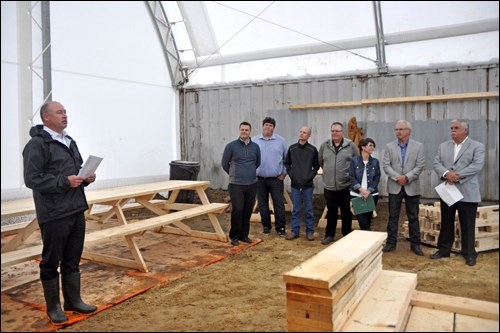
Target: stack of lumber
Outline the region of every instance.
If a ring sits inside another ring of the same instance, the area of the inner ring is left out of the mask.
[[[284,275],[287,294],[286,312],[289,331],[339,331],[344,327],[348,330],[354,330],[362,326],[375,324],[369,316],[373,311],[373,305],[362,301],[368,296],[370,300],[380,302],[379,306],[392,311],[385,311],[383,318],[376,318],[376,324],[401,329],[405,313],[409,305],[411,293],[414,289],[417,281],[416,274],[388,271],[382,271],[382,245],[386,238],[386,233],[356,230],[312,257]],[[364,319],[358,322],[352,319],[358,317]]]
[[[481,252],[495,249],[499,249],[499,205],[486,206],[478,207],[476,218],[475,246],[476,252]],[[421,236],[421,243],[437,247],[437,243],[441,225],[441,220],[440,203],[437,202],[432,205],[419,205],[419,216]],[[459,253],[461,250],[460,225],[457,213],[455,217],[455,239],[451,251]],[[408,221],[404,221],[402,231],[402,236],[408,239],[409,235]]]
[[[463,331],[475,332],[480,331],[491,331],[498,332],[498,303],[488,302],[416,291],[417,275],[412,273],[382,270],[382,245],[386,238],[387,233],[355,230],[283,275],[286,286],[286,310],[288,331],[307,332],[334,332],[339,331],[358,332],[381,331],[390,332],[413,331],[426,331],[430,328],[442,328],[451,331],[458,326]],[[429,317],[434,318],[429,324]]]

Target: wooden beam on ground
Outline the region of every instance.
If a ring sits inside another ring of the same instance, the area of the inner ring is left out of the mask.
[[[411,305],[420,307],[429,308],[445,311],[453,312],[460,314],[499,321],[499,304],[497,303],[461,297],[420,291],[415,290],[411,300]]]
[[[374,331],[397,332],[403,332],[406,324],[408,309],[413,292],[417,284],[417,274],[411,273],[383,270],[379,277],[370,287],[368,291],[340,331],[347,332],[369,332]]]

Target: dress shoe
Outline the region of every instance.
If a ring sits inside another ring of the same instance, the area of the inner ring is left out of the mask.
[[[286,229],[281,229],[277,230],[277,233],[279,237],[285,238],[287,234],[285,230]]]
[[[326,236],[321,242],[321,244],[326,245],[330,244],[330,243],[334,242],[334,237],[328,236]]]
[[[299,235],[292,232],[293,233],[291,233],[287,235],[286,235],[285,239],[288,240],[292,240],[300,237],[299,236]]]
[[[240,238],[239,240],[246,243],[252,243],[252,240],[248,237],[243,237],[245,238]]]
[[[436,252],[429,257],[432,259],[440,259],[446,257],[450,257],[450,254],[446,254],[439,251]]]
[[[395,250],[396,248],[396,246],[391,244],[387,244],[383,247],[382,252],[391,252]]]
[[[424,256],[424,254],[420,247],[421,246],[412,246],[411,249],[412,252],[419,256]]]
[[[472,256],[471,257],[467,257],[466,256],[465,261],[468,266],[474,266],[476,263],[476,258]]]
[[[264,227],[263,232],[265,234],[269,234],[271,231],[271,227]]]
[[[237,239],[231,239],[231,244],[234,246],[238,246],[239,244],[239,240]]]

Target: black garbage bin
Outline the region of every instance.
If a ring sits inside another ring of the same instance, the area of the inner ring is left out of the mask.
[[[198,175],[200,168],[199,162],[183,161],[180,160],[170,161],[170,180],[197,180]],[[176,200],[177,203],[193,203],[194,199],[194,191],[186,190],[181,190]]]

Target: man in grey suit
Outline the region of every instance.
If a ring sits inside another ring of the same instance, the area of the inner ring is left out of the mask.
[[[448,184],[454,184],[464,197],[450,207],[440,199],[441,215],[441,227],[438,239],[438,251],[431,255],[431,259],[438,259],[449,256],[455,237],[454,221],[456,212],[458,212],[461,234],[461,252],[467,265],[472,266],[476,265],[475,234],[475,223],[478,204],[481,200],[479,176],[484,164],[485,154],[485,148],[483,144],[469,138],[469,129],[467,121],[452,120],[450,126],[452,139],[440,144],[438,148],[438,152],[433,164],[434,170],[438,176]]]
[[[420,186],[419,177],[425,166],[425,160],[423,144],[410,138],[411,132],[411,123],[405,120],[398,120],[395,126],[395,134],[397,139],[387,144],[383,160],[383,169],[387,176],[387,191],[389,194],[389,218],[387,228],[387,240],[382,252],[390,252],[396,249],[399,220],[400,212],[403,198],[405,202],[406,212],[409,224],[409,237],[411,244],[411,251],[420,256],[424,255],[420,247],[419,206],[420,200]]]

